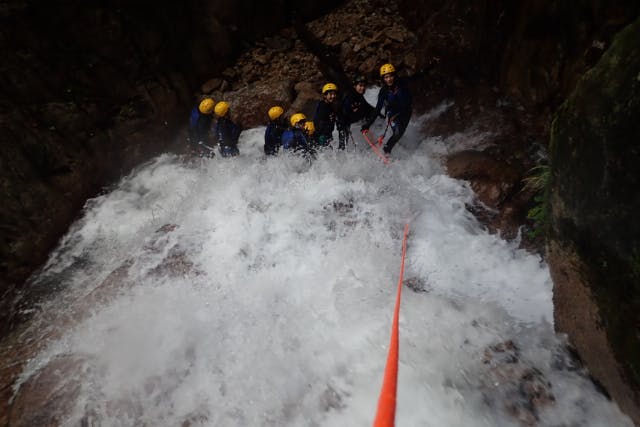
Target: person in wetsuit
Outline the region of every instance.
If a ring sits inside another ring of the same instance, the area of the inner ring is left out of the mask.
[[[379,93],[377,103],[367,122],[362,126],[361,131],[366,132],[380,113],[383,107],[385,108],[385,116],[392,131],[392,135],[385,144],[383,150],[388,155],[405,132],[410,120],[412,112],[412,98],[405,80],[397,77],[395,68],[392,64],[388,63],[381,66],[380,71],[380,75],[383,79],[384,84]]]
[[[239,126],[230,119],[229,105],[226,101],[221,101],[215,105],[214,111],[218,119],[216,124],[215,133],[219,146],[219,151],[222,157],[230,157],[239,155],[239,150],[237,146],[240,130]]]

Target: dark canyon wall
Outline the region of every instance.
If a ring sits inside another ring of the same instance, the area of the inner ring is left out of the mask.
[[[433,56],[440,57],[439,72],[467,84],[482,82],[496,85],[504,92],[531,106],[556,106],[570,94],[580,76],[595,63],[610,44],[613,36],[640,13],[640,2],[621,0],[607,2],[598,0],[567,1],[559,0],[487,1],[399,0],[405,18],[420,40],[420,59],[423,63]]]
[[[548,258],[555,285],[554,297],[555,319],[558,330],[569,332],[569,337],[587,363],[592,374],[598,378],[624,410],[640,425],[640,224],[637,219],[640,208],[640,90],[640,19],[621,32],[595,67],[586,73],[571,96],[560,109],[554,122],[551,145],[551,228],[548,240]]]

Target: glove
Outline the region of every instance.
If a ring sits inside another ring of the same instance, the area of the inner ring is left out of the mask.
[[[369,126],[367,125],[363,125],[360,130],[362,132],[360,133],[365,133],[369,131]]]

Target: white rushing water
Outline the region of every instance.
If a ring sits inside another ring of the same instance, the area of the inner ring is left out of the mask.
[[[90,201],[36,282],[57,284],[59,297],[45,309],[66,311],[105,288],[95,289],[117,268],[127,271],[83,314],[71,313],[76,322],[25,366],[22,384],[50,361],[68,356],[80,361],[80,368],[69,373],[81,386],[65,425],[144,426],[370,426],[374,417],[385,363],[401,257],[402,232],[406,222],[410,226],[405,273],[413,288],[404,286],[400,317],[400,354],[396,426],[517,426],[537,418],[541,426],[632,426],[615,405],[602,396],[566,352],[563,339],[552,332],[552,286],[546,265],[538,258],[487,232],[464,207],[475,199],[467,183],[447,177],[436,156],[451,149],[446,140],[418,135],[417,119],[393,152],[394,163],[385,167],[359,136],[346,152],[322,152],[312,164],[295,156],[263,157],[263,128],[242,133],[239,158],[217,158],[190,166],[174,155],[164,155],[137,169],[109,192]],[[456,145],[473,144],[472,136],[457,135]]]

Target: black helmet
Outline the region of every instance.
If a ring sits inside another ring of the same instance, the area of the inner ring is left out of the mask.
[[[354,81],[354,85],[361,84],[359,83],[366,84],[367,81],[365,76],[363,75],[359,75],[355,77]]]

